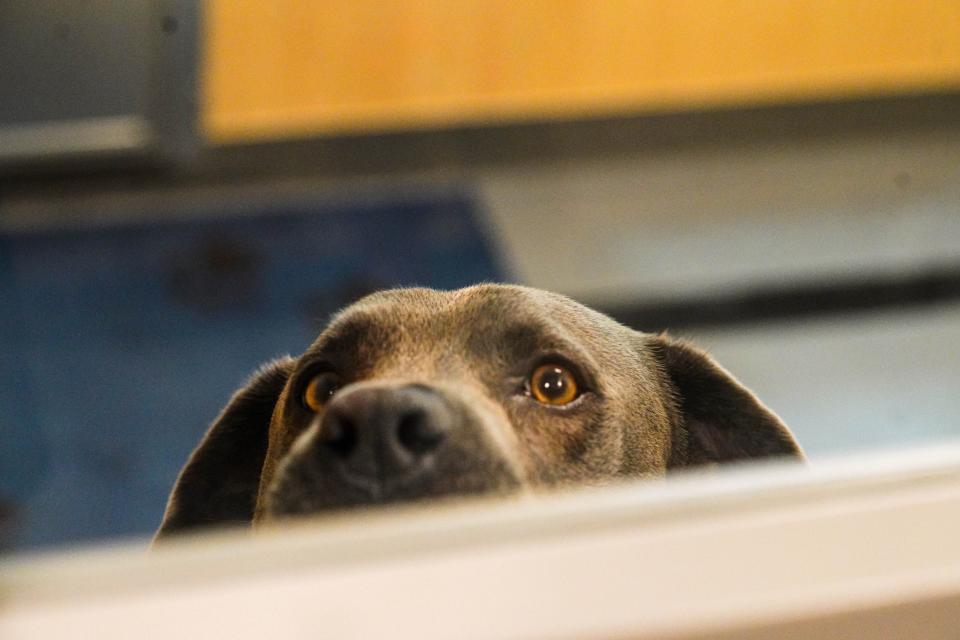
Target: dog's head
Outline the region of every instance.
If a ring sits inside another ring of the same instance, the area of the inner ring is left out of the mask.
[[[301,358],[283,358],[266,365],[231,399],[182,470],[171,496],[159,535],[211,524],[246,523],[334,508],[458,494],[531,490],[568,483],[604,483],[618,478],[660,475],[673,468],[758,457],[803,455],[785,425],[730,375],[695,347],[661,336],[636,332],[563,296],[517,286],[483,285],[451,292],[417,289],[390,290],[366,297],[340,313]]]

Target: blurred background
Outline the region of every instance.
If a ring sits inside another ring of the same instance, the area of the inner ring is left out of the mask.
[[[333,311],[374,288],[416,284],[450,289],[481,281],[514,281],[566,293],[637,328],[691,337],[707,348],[789,423],[812,459],[937,441],[960,435],[960,5],[954,0],[327,0],[323,1],[3,0],[0,13],[0,549],[7,552],[151,533],[159,523],[167,493],[183,461],[234,389],[265,359],[303,351]]]

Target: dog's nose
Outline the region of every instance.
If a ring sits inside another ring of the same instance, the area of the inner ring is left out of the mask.
[[[401,387],[371,387],[345,390],[333,398],[327,407],[321,422],[318,437],[319,446],[327,455],[340,462],[347,475],[359,480],[376,480],[382,485],[392,480],[412,475],[428,464],[432,454],[443,442],[451,427],[452,413],[446,402],[436,391],[421,385],[409,385]]]

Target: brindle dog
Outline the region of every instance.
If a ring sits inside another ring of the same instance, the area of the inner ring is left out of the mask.
[[[665,336],[636,332],[561,295],[518,286],[482,285],[450,292],[421,289],[390,290],[367,296],[338,314],[310,348],[299,358],[284,357],[266,365],[232,398],[189,459],[173,488],[158,537],[209,525],[250,523],[338,508],[451,495],[532,490],[574,483],[606,483],[619,478],[662,475],[677,468],[770,456],[802,457],[802,452],[781,420],[707,355],[691,345]]]

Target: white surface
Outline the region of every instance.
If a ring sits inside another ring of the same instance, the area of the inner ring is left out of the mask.
[[[783,322],[718,331],[695,332],[689,335],[709,351],[785,420],[810,456],[916,445],[960,437],[960,305],[954,304],[914,311],[860,314],[805,321]]]
[[[650,152],[638,147],[637,152],[596,160],[524,165],[486,172],[478,176],[493,222],[521,279],[531,285],[568,294],[588,302],[711,293],[721,289],[865,273],[906,271],[941,262],[956,263],[960,255],[960,132],[797,141],[793,143]]]
[[[121,151],[142,149],[152,141],[154,136],[149,122],[138,116],[111,116],[65,121],[55,121],[47,123],[33,123],[25,125],[9,125],[0,127],[0,150],[5,161],[26,158],[86,152]]]
[[[261,638],[267,637],[566,638],[584,637],[677,638],[756,637],[849,637],[850,632],[890,638],[954,638],[960,596],[960,449],[957,445],[903,455],[844,461],[817,466],[743,470],[713,476],[555,496],[538,501],[408,512],[402,518],[382,515],[315,523],[251,538],[232,535],[193,540],[147,556],[142,550],[120,549],[28,561],[0,567],[0,636],[7,640],[50,637],[143,638],[202,637]]]

